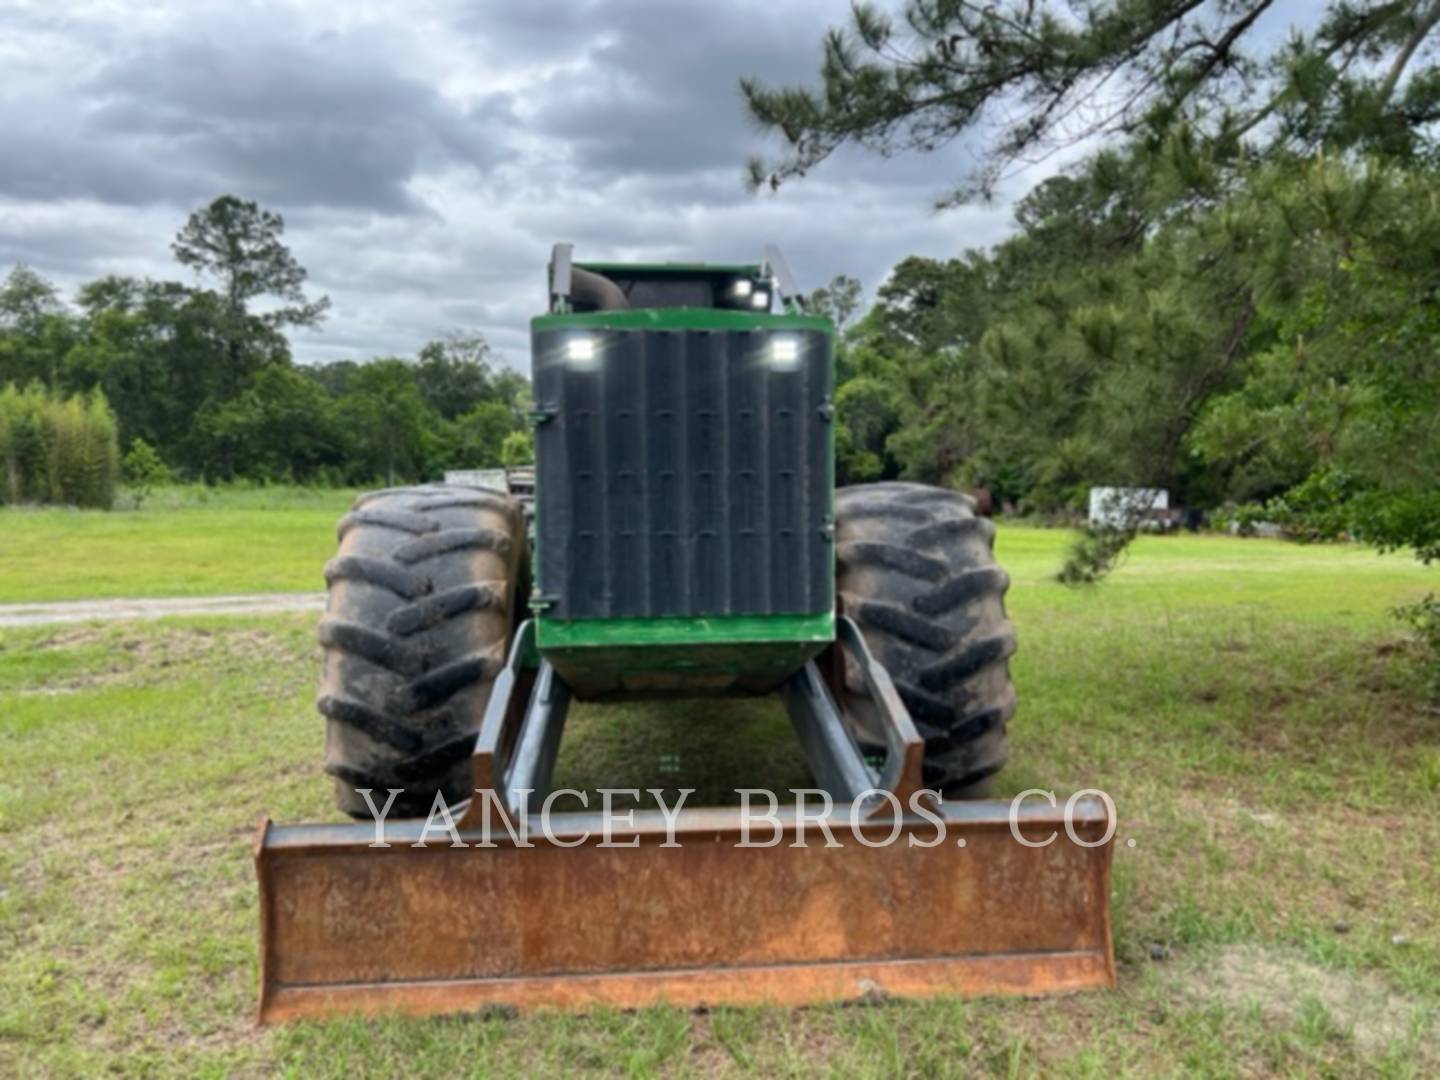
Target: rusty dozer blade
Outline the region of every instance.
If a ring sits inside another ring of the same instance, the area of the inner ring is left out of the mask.
[[[254,851],[261,893],[261,1023],[342,1014],[463,1012],[497,1006],[521,1009],[812,1003],[865,997],[1051,993],[1114,985],[1109,919],[1112,807],[1089,796],[1053,807],[1044,799],[937,802],[920,784],[923,743],[882,668],[871,659],[856,628],[842,618],[839,643],[861,666],[871,699],[886,722],[886,761],[877,773],[865,763],[816,663],[808,665],[784,689],[786,704],[817,780],[834,798],[829,847],[814,793],[807,808],[736,807],[540,814],[569,698],[568,688],[543,661],[531,684],[520,663],[531,628],[523,626],[487,709],[475,755],[477,793],[451,833],[418,821],[385,823],[380,847],[375,823],[286,826],[263,822]]]

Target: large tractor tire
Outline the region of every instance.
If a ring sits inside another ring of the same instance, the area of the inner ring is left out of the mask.
[[[318,709],[326,718],[325,770],[335,778],[336,802],[344,812],[367,819],[371,812],[357,789],[369,788],[377,809],[384,806],[389,789],[402,788],[390,811],[392,818],[428,815],[438,791],[449,804],[468,798],[473,788],[471,760],[474,742],[494,679],[503,665],[517,606],[525,601],[518,592],[523,571],[525,544],[519,508],[507,495],[484,489],[430,485],[386,490],[361,496],[338,525],[339,553],[324,569],[329,592],[326,614],[318,629],[325,660]]]
[[[1016,640],[1003,605],[1009,579],[993,557],[994,525],[974,513],[974,502],[960,493],[917,484],[882,483],[842,488],[836,492],[837,586],[841,611],[855,620],[875,658],[887,670],[926,744],[925,783],[953,798],[984,795],[991,778],[1008,760],[1006,725],[1017,703],[1007,667]],[[861,709],[855,713],[861,744],[878,742]],[[846,672],[847,689],[861,691],[858,669]]]

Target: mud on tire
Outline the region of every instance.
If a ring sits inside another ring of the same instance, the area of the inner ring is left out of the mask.
[[[430,811],[437,790],[451,803],[467,798],[473,788],[471,758],[475,735],[510,636],[525,545],[519,510],[507,495],[484,489],[428,485],[379,491],[360,497],[338,524],[339,552],[325,569],[329,603],[318,633],[325,655],[318,709],[326,717],[325,770],[334,777],[337,805],[350,815],[369,818],[370,811],[356,788],[370,788],[377,807],[383,807],[389,788],[404,788],[392,807],[391,817],[422,816]]]
[[[836,491],[837,588],[841,610],[856,621],[876,659],[886,668],[926,743],[925,782],[953,797],[979,796],[1008,758],[1006,727],[1017,702],[1007,666],[1016,640],[1003,606],[1009,578],[993,559],[993,523],[975,515],[973,501],[957,492],[911,483],[885,483],[842,488]],[[858,671],[849,671],[845,679],[851,690],[861,690]],[[859,739],[867,741],[862,719]]]

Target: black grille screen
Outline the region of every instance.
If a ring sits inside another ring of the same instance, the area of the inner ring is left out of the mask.
[[[829,610],[833,601],[829,426],[830,381],[827,334],[815,332],[563,330],[538,331],[532,346],[536,405],[553,415],[537,429],[537,510],[539,581],[552,615],[562,618],[807,613]]]

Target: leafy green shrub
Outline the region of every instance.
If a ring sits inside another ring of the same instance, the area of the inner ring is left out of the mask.
[[[1440,595],[1431,593],[1413,604],[1399,606],[1393,609],[1393,614],[1413,629],[1425,654],[1427,681],[1431,693],[1440,699]]]
[[[1291,535],[1291,518],[1272,504],[1263,505],[1247,503],[1238,505],[1229,505],[1213,512],[1210,517],[1210,525],[1216,531],[1247,537],[1256,535],[1262,526],[1279,525]]]
[[[121,463],[121,473],[130,490],[134,504],[137,509],[156,487],[170,485],[175,481],[172,472],[152,447],[143,439],[138,437],[132,440],[131,446]]]
[[[501,446],[500,456],[502,465],[507,468],[532,465],[534,461],[534,445],[533,434],[530,430],[512,432],[505,436]]]
[[[1118,566],[1138,531],[1134,526],[1091,525],[1086,527],[1068,548],[1065,561],[1056,579],[1069,587],[1094,584]]]
[[[130,485],[151,487],[173,483],[172,472],[152,447],[144,439],[136,437],[133,441],[122,462],[122,477]]]

